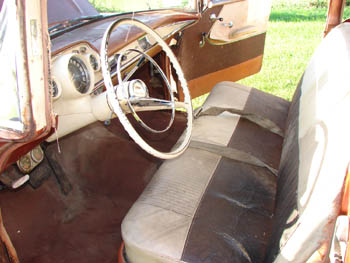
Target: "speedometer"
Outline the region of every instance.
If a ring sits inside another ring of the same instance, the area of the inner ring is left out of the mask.
[[[85,93],[89,90],[90,84],[90,76],[87,68],[85,64],[81,59],[76,56],[72,56],[69,61],[68,63],[68,67],[69,73],[71,77],[75,87],[77,91],[81,93]]]

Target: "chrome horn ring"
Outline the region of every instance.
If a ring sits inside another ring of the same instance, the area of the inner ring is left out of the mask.
[[[150,56],[143,52],[136,49],[128,49],[123,52],[118,56],[117,65],[117,73],[118,83],[124,83],[121,85],[125,85],[125,81],[129,79],[122,80],[121,73],[121,62],[123,57],[126,52],[132,51],[138,53],[142,55],[140,60],[145,57],[155,66],[165,82],[167,88],[170,95],[170,101],[155,99],[150,100],[148,103],[144,99],[143,103],[149,104],[153,104],[157,102],[162,102],[164,103],[169,102],[171,105],[171,117],[167,127],[161,130],[156,130],[150,127],[145,123],[142,120],[138,115],[136,111],[133,106],[133,104],[140,104],[142,100],[135,96],[131,97],[132,89],[139,86],[132,86],[132,84],[136,83],[136,85],[141,82],[145,85],[140,79],[139,82],[131,82],[128,86],[128,94],[127,103],[129,108],[137,122],[143,127],[147,130],[154,133],[162,133],[167,131],[172,125],[174,121],[175,115],[175,101],[173,93],[171,89],[170,84],[162,69],[160,67]],[[147,100],[148,94],[142,98]],[[131,99],[133,99],[133,103],[131,103]]]

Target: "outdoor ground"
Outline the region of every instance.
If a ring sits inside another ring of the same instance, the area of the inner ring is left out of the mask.
[[[246,85],[255,87],[264,91],[269,92],[289,100],[291,99],[295,89],[302,74],[315,49],[321,41],[326,20],[327,8],[324,1],[291,1],[286,5],[286,1],[274,0],[267,35],[264,60],[261,72],[245,79],[239,82]],[[349,17],[350,13],[348,8],[346,8],[344,17]]]

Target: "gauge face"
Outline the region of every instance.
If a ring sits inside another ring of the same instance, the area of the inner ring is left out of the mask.
[[[19,167],[22,171],[26,172],[31,170],[32,165],[31,160],[29,155],[26,155],[22,156],[18,162]]]
[[[39,145],[38,147],[34,148],[31,152],[31,156],[33,160],[37,163],[39,163],[43,160],[44,156],[44,154],[41,148],[40,147]]]
[[[58,96],[59,92],[57,83],[53,80],[51,81],[52,93],[52,97],[55,98]]]
[[[99,66],[98,63],[97,59],[94,55],[90,55],[89,58],[91,66],[95,71],[97,71]]]
[[[76,90],[81,93],[85,93],[89,90],[90,84],[90,77],[86,66],[83,61],[79,58],[75,56],[72,56],[69,61],[68,63],[68,67],[69,73],[74,83]]]

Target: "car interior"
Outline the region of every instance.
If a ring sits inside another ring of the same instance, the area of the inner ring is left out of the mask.
[[[235,82],[259,72],[262,64],[271,3],[254,0],[232,0],[194,1],[186,10],[175,7],[144,11],[100,14],[88,0],[74,1],[35,0],[30,6],[26,0],[4,0],[0,15],[0,57],[5,58],[19,54],[11,48],[16,42],[25,44],[24,76],[28,76],[30,87],[28,98],[19,91],[17,115],[0,122],[0,262],[28,262],[43,263],[78,262],[160,263],[167,262],[201,263],[232,262],[334,262],[339,254],[337,226],[344,209],[350,146],[348,113],[350,109],[350,23],[330,19],[345,1],[331,1],[325,35],[309,62],[290,101]],[[8,58],[6,81],[21,87],[20,66]],[[17,20],[27,29],[17,29],[26,36],[15,39],[10,33]],[[194,109],[191,100],[209,92],[202,106]],[[35,82],[30,77],[33,72],[41,76]],[[39,49],[35,41],[46,43]],[[40,17],[44,22],[37,24],[35,17]],[[18,69],[12,80],[12,68]]]

